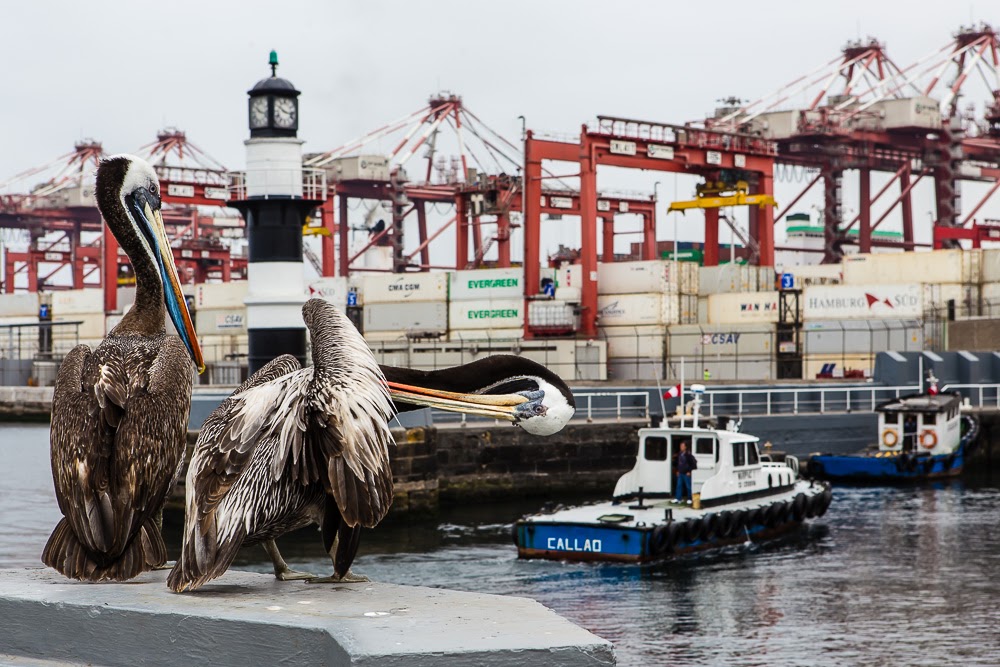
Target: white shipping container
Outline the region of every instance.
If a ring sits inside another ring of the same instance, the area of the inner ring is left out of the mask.
[[[451,330],[468,329],[484,329],[492,327],[499,329],[509,329],[522,328],[524,324],[524,299],[507,299],[505,300],[496,300],[488,304],[481,304],[471,301],[452,302],[449,306],[449,317],[448,322]]]
[[[362,280],[362,290],[365,304],[412,302],[442,302],[447,300],[448,274],[443,272],[416,273],[401,274],[375,274],[365,275]]]
[[[807,286],[816,285],[833,285],[840,284],[843,280],[843,270],[841,262],[834,264],[795,265],[783,267],[776,271],[777,275],[788,273],[793,276],[795,289],[801,289]]]
[[[771,357],[775,349],[776,326],[772,324],[745,324],[699,325],[675,325],[668,327],[668,351],[672,360],[676,361],[680,357],[696,359],[714,357]]]
[[[243,308],[248,286],[248,281],[232,281],[227,283],[206,283],[196,285],[195,294],[195,309],[220,309]]]
[[[925,316],[930,317],[948,318],[949,301],[954,301],[955,316],[961,318],[978,316],[982,314],[980,303],[980,286],[975,284],[928,284],[923,286],[924,292],[924,308]],[[990,312],[986,308],[986,313]]]
[[[883,253],[875,254],[857,254],[845,256],[843,260],[843,270],[844,284],[851,285],[922,283],[977,283],[981,281],[981,272],[980,268],[982,252],[976,249],[952,249],[924,252]]]
[[[678,294],[648,293],[638,294],[598,295],[598,323],[600,327],[646,325],[675,323],[679,321]]]
[[[699,272],[698,291],[699,296],[709,296],[714,294],[746,292],[769,291],[774,289],[774,275],[773,268],[731,263],[712,267],[701,267]]]
[[[555,291],[555,299],[561,301],[578,304],[581,302],[582,294],[582,289],[579,287],[557,287]]]
[[[83,289],[57,291],[51,293],[51,301],[53,318],[74,314],[90,314],[99,313],[103,323],[104,307],[103,289],[99,288],[87,288]]]
[[[690,294],[698,294],[698,265],[691,262],[675,262],[668,260],[598,263],[598,293],[607,295],[626,294],[679,292]]]
[[[739,323],[777,323],[779,319],[779,292],[757,292],[718,294],[707,297],[708,311],[708,322],[712,324]]]
[[[199,337],[205,335],[235,335],[247,333],[247,315],[246,308],[241,306],[237,308],[197,308],[194,315],[196,332]]]
[[[363,308],[363,331],[367,334],[371,332],[438,332],[445,333],[448,328],[448,306],[445,301],[429,302],[370,303]]]
[[[323,277],[310,282],[307,288],[309,298],[321,298],[331,303],[339,308],[343,309],[347,306],[348,284],[348,278],[339,276],[337,277]]]
[[[498,269],[463,270],[450,273],[449,300],[453,301],[470,300],[487,301],[518,298],[524,294],[524,273],[523,268],[502,268]]]
[[[535,330],[555,329],[566,330],[576,330],[578,319],[573,305],[559,300],[536,300],[528,302],[528,317],[529,327]]]
[[[36,320],[39,313],[39,297],[38,293],[14,293],[12,294],[0,294],[0,317],[14,317],[33,316]]]
[[[452,330],[449,334],[449,341],[459,342],[464,341],[472,341],[477,342],[522,340],[524,336],[523,328],[505,328],[501,329],[474,329]]]
[[[983,315],[995,317],[1000,316],[1000,282],[983,283],[981,290],[982,312]]]
[[[643,325],[638,326],[603,327],[599,331],[599,337],[607,342],[608,359],[619,358],[638,358],[661,359],[666,355],[667,328],[663,325]]]
[[[103,339],[106,334],[106,319],[103,312],[97,313],[80,313],[60,316],[56,315],[53,316],[53,322],[79,322],[78,327],[69,326],[61,327],[60,335],[65,336],[72,336],[75,328],[80,339]],[[170,333],[170,327],[168,327],[168,333]]]
[[[1000,248],[987,248],[981,250],[981,278],[983,283],[1000,283]]]
[[[870,109],[881,117],[881,126],[886,129],[905,128],[913,128],[936,129],[941,127],[942,121],[939,102],[929,97],[918,96],[910,98],[888,99],[874,103]]]
[[[804,323],[801,337],[803,353],[807,355],[834,354],[868,354],[887,351],[919,351],[923,349],[923,328],[918,320],[865,319],[835,321],[811,321]]]
[[[811,286],[804,289],[801,303],[804,320],[829,320],[874,318],[889,319],[919,319],[923,314],[923,295],[922,286],[917,284],[856,286],[852,285],[826,286]]]

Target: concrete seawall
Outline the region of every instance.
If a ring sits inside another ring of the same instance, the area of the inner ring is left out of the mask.
[[[100,665],[108,667],[199,665],[233,666],[293,664],[343,666],[349,665],[416,666],[561,667],[616,664],[612,644],[567,621],[540,604],[529,599],[374,583],[333,585],[275,581],[274,576],[232,571],[195,593],[179,595],[167,591],[164,571],[147,573],[128,583],[85,584],[66,579],[54,571],[40,569],[0,570],[0,665]]]

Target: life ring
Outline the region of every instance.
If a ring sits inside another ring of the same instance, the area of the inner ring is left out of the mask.
[[[884,429],[882,436],[882,441],[884,445],[888,448],[892,448],[896,446],[899,442],[898,435],[896,431],[892,429]]]
[[[920,442],[923,447],[927,449],[931,449],[935,448],[938,442],[938,438],[936,432],[926,428],[920,435]]]

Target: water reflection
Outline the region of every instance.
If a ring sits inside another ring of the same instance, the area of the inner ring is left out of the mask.
[[[364,535],[356,569],[379,581],[532,597],[615,644],[621,665],[685,664],[690,665],[1000,665],[1000,551],[995,528],[1000,511],[1000,490],[992,486],[951,482],[928,487],[888,488],[838,487],[828,515],[779,542],[737,546],[718,553],[645,566],[518,561],[511,541],[510,523],[519,516],[538,509],[542,502],[466,505],[433,518],[392,520]],[[5,566],[38,565],[38,555],[58,517],[48,470],[47,429],[43,426],[0,427],[0,452],[7,471],[0,485],[0,558]],[[281,540],[281,549],[292,567],[326,574],[331,570],[318,530],[307,529]],[[270,573],[264,551],[257,547],[242,551],[235,567]],[[164,535],[176,556],[182,516],[167,515]]]

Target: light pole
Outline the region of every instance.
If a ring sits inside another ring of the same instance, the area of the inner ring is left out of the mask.
[[[659,196],[658,193],[659,187],[662,183],[659,181],[654,182],[654,221],[656,218],[656,209],[658,205]],[[654,239],[655,237],[655,229],[654,231]],[[655,249],[654,254],[655,256]]]

